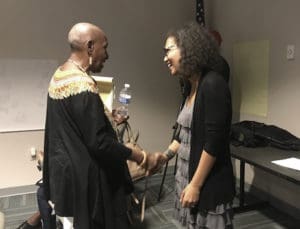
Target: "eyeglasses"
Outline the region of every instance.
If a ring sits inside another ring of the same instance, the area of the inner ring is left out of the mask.
[[[172,45],[168,47],[163,49],[164,51],[164,56],[167,56],[170,52],[170,51],[178,49],[179,48],[175,45]]]

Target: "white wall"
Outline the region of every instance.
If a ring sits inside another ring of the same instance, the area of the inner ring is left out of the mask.
[[[233,46],[235,42],[241,42],[265,40],[270,40],[269,84],[268,93],[268,112],[266,117],[262,117],[245,114],[235,114],[236,121],[243,120],[253,120],[269,124],[273,124],[288,130],[296,136],[300,137],[300,127],[299,123],[300,111],[300,92],[299,88],[300,82],[300,27],[297,25],[300,20],[300,16],[299,12],[300,6],[300,1],[288,0],[275,1],[269,0],[254,0],[250,1],[244,0],[206,0],[209,25],[220,32],[223,38],[222,51],[232,68],[232,62]],[[247,176],[246,181],[251,184],[252,182],[257,187],[262,189],[282,201],[290,205],[300,209],[300,201],[299,196],[300,190],[299,186],[294,185],[277,177],[272,176],[252,167],[247,166],[246,171]],[[294,44],[296,47],[296,52],[295,59],[289,62],[286,58],[286,48],[287,44]],[[236,169],[240,165],[236,162]]]
[[[0,134],[0,156],[1,160],[0,173],[0,189],[2,188],[18,186],[26,185],[35,184],[35,182],[41,178],[42,174],[38,170],[36,166],[37,165],[36,161],[31,160],[30,149],[31,147],[35,147],[39,150],[43,150],[43,135],[44,131],[29,131],[25,132],[15,132]]]
[[[22,1],[18,0],[3,0],[0,6],[0,32],[1,36],[0,49],[0,59],[29,59],[56,60],[60,63],[68,57],[69,49],[66,40],[68,31],[74,23],[82,21],[92,22],[102,27],[108,37],[109,45],[108,51],[111,58],[105,63],[102,75],[114,76],[118,92],[123,83],[127,82],[131,84],[133,95],[133,100],[130,108],[132,125],[134,130],[140,129],[140,143],[148,151],[163,150],[169,142],[180,98],[178,80],[169,76],[167,69],[163,63],[163,35],[172,27],[180,25],[188,21],[194,20],[194,1],[168,0],[161,1],[157,0],[150,1],[142,0],[92,0],[88,1],[54,0],[49,1],[31,0]],[[43,131],[33,131],[30,132],[0,133],[0,188],[34,184],[40,175],[35,166],[35,162],[29,161],[29,150],[32,145],[39,149],[43,149]],[[22,101],[22,92],[18,92]],[[18,83],[18,77],[14,80]]]

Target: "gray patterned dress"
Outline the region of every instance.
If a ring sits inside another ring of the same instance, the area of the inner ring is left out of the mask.
[[[190,214],[190,208],[182,208],[180,201],[180,196],[183,190],[189,183],[188,178],[189,157],[190,153],[191,127],[192,117],[194,104],[189,106],[185,105],[179,115],[177,121],[181,128],[179,136],[181,143],[179,148],[177,152],[178,156],[177,169],[175,179],[175,205],[174,218],[178,220],[182,225],[190,229],[206,228],[213,229],[225,229],[233,228],[232,225],[233,212],[230,203],[218,205],[214,211],[198,212],[196,215]]]

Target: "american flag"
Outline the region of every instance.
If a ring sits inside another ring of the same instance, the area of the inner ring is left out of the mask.
[[[204,26],[205,24],[205,19],[204,8],[204,4],[203,0],[196,0],[196,20],[199,24]]]

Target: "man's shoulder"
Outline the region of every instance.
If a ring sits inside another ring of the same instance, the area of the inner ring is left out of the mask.
[[[224,79],[220,73],[216,71],[208,71],[203,77],[202,84],[209,85],[214,85],[220,83],[224,83]]]
[[[83,92],[89,92],[93,93],[98,94],[98,89],[97,85],[93,79],[88,75],[80,71],[61,71],[58,69],[54,74],[50,82],[48,90],[49,94],[50,97],[54,99],[61,99],[65,98],[82,93]]]

